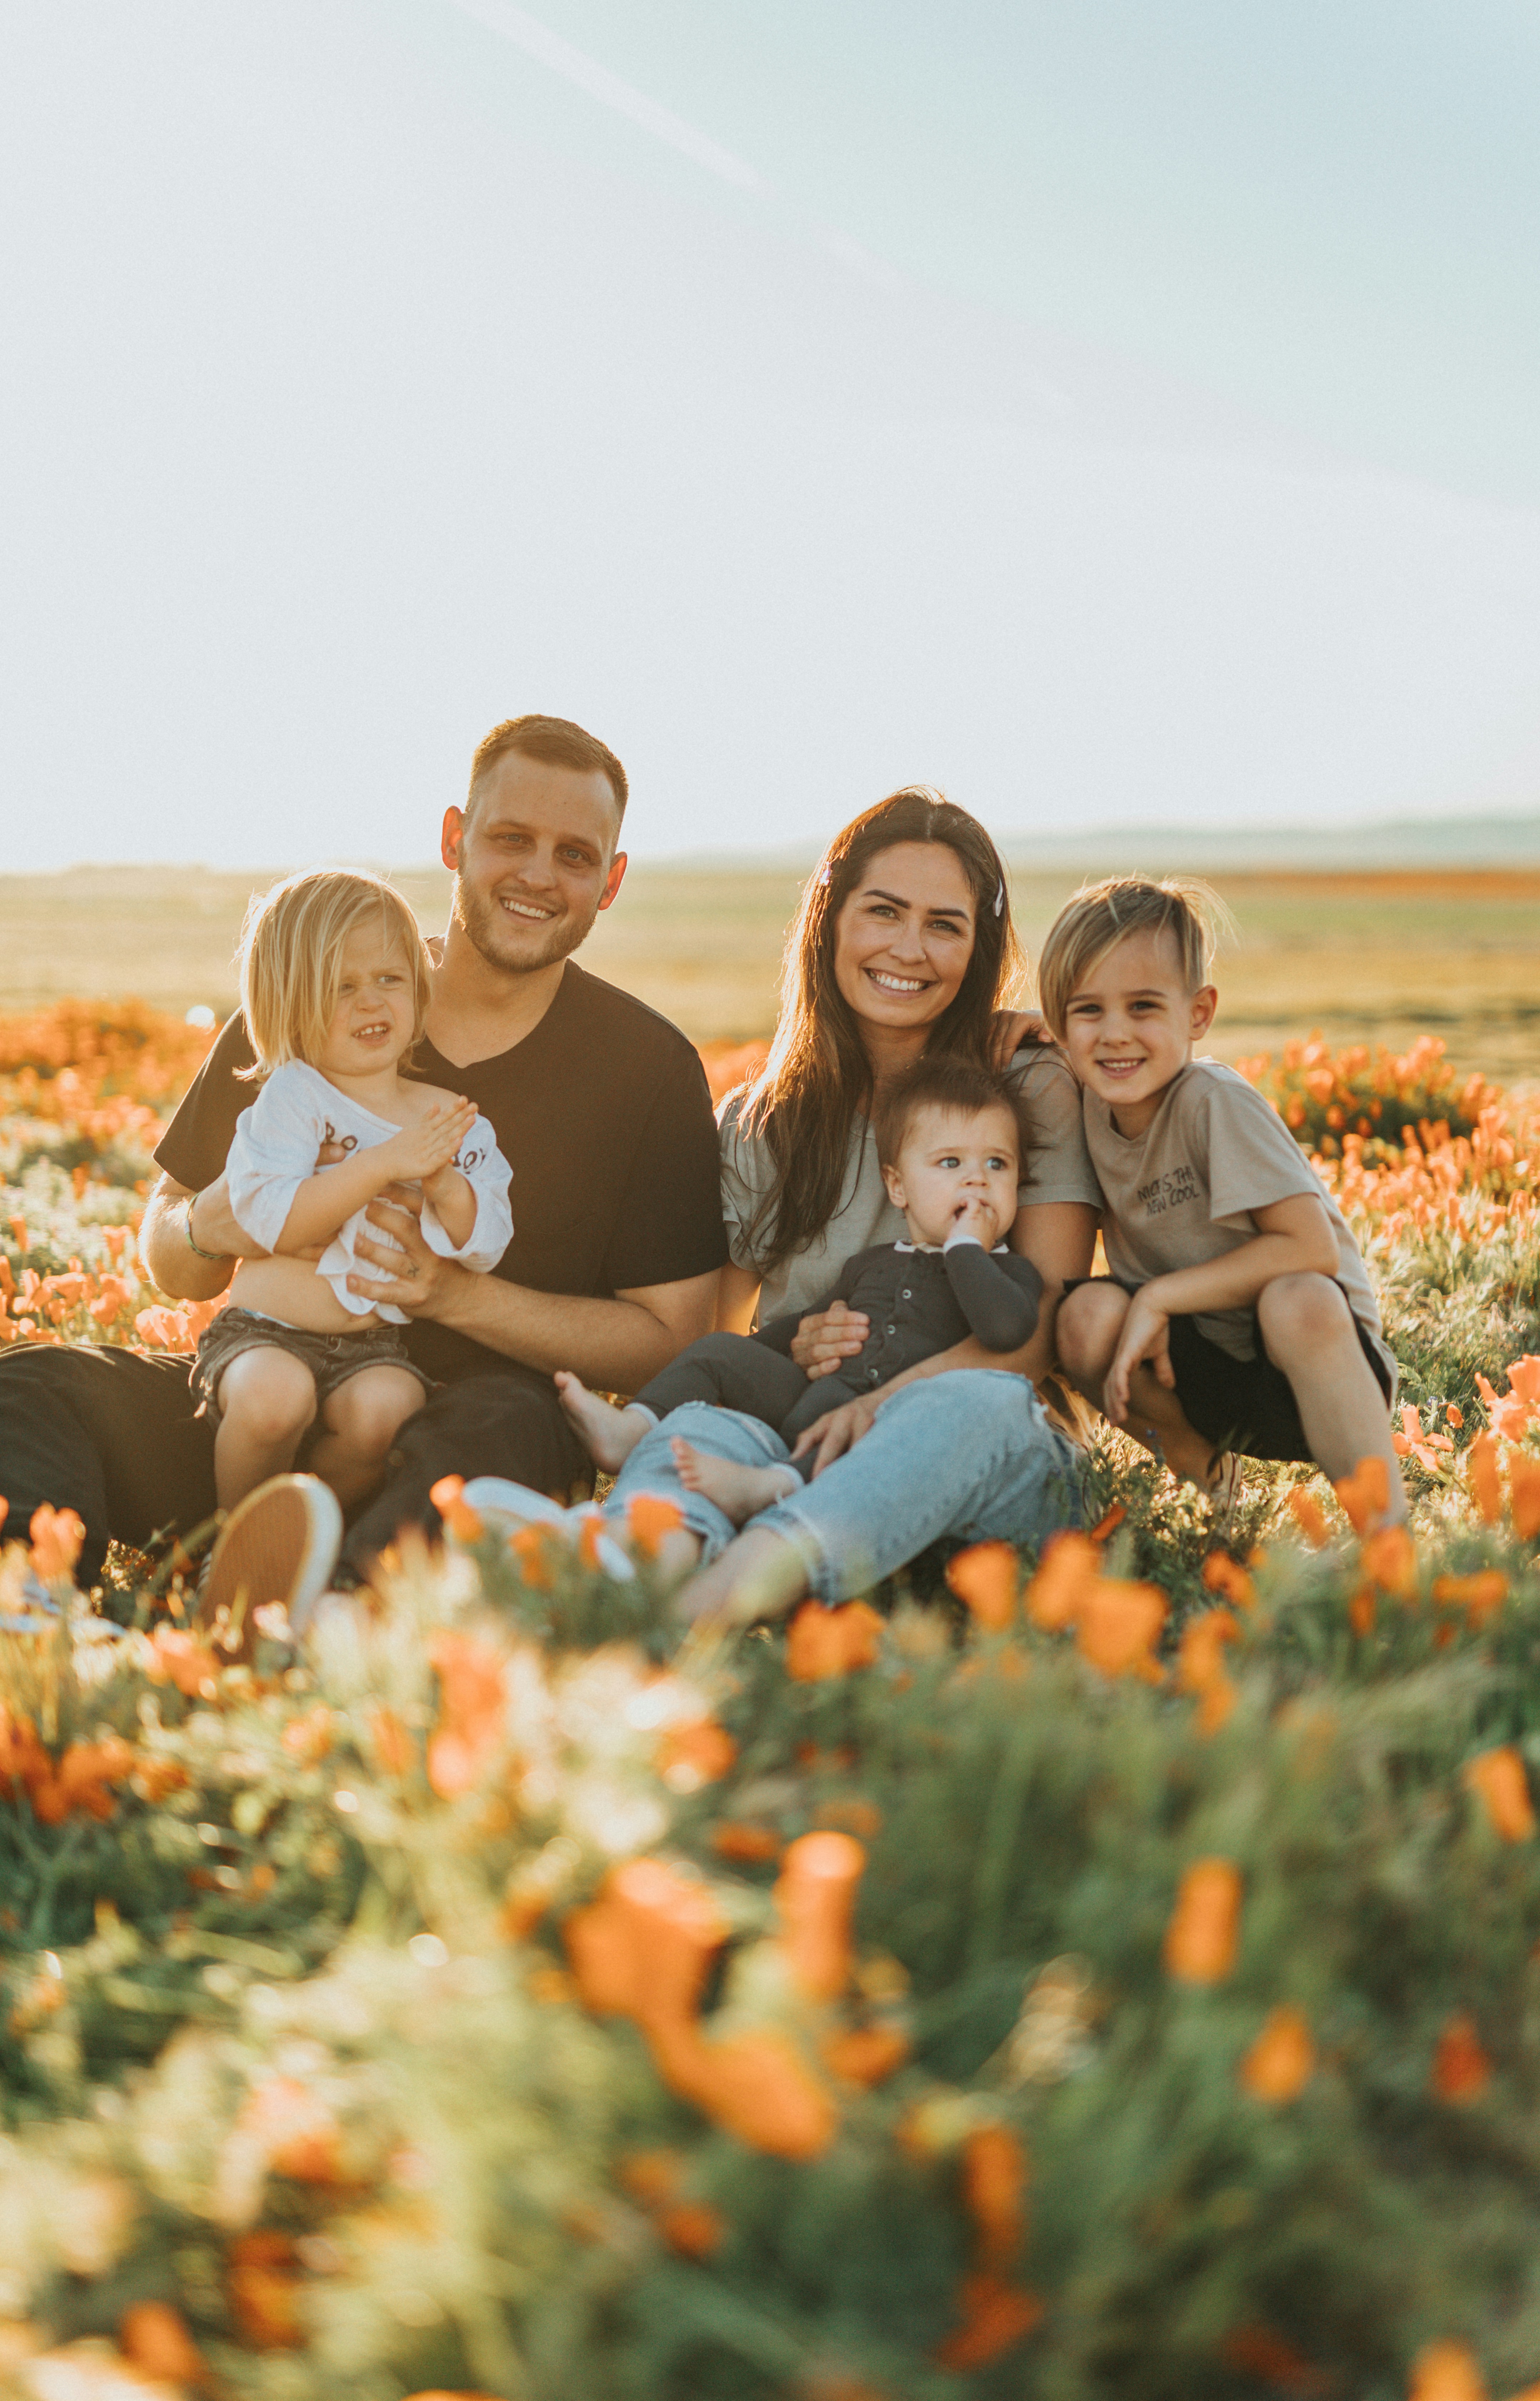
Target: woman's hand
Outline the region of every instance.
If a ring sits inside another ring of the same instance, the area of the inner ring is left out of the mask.
[[[433,1253],[421,1235],[419,1220],[423,1203],[421,1193],[392,1185],[386,1187],[366,1211],[367,1221],[387,1232],[399,1249],[359,1233],[354,1242],[355,1254],[382,1271],[378,1274],[349,1273],[349,1290],[377,1305],[389,1302],[413,1316],[433,1317],[450,1282],[467,1271]]]
[[[869,1433],[875,1420],[882,1394],[858,1395],[827,1414],[803,1432],[791,1456],[796,1461],[817,1447],[817,1459],[813,1470],[814,1480],[831,1464]]]
[[[1039,1011],[995,1011],[990,1040],[990,1061],[997,1072],[1003,1072],[1020,1048],[1031,1042],[1052,1047],[1053,1038]]]
[[[791,1344],[791,1360],[813,1381],[833,1372],[845,1359],[855,1356],[863,1347],[870,1331],[870,1321],[866,1313],[854,1311],[844,1302],[836,1299],[827,1310],[804,1316]]]
[[[1127,1421],[1130,1404],[1130,1379],[1135,1368],[1148,1364],[1161,1386],[1174,1391],[1176,1378],[1169,1354],[1169,1314],[1146,1299],[1147,1287],[1135,1295],[1125,1317],[1121,1335],[1104,1383],[1104,1410],[1109,1420],[1120,1427]]]

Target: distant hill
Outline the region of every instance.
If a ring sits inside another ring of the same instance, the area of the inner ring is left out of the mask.
[[[1299,871],[1493,867],[1540,864],[1539,815],[1358,820],[1337,825],[1215,826],[1129,824],[1038,836],[1027,832],[1001,833],[998,845],[1013,866],[1078,867],[1101,870],[1288,871]]]

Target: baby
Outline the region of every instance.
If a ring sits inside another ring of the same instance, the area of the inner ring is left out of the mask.
[[[406,1313],[350,1290],[349,1277],[369,1273],[354,1252],[360,1229],[384,1247],[400,1247],[364,1218],[368,1205],[390,1185],[416,1185],[422,1192],[421,1235],[434,1252],[483,1273],[495,1268],[512,1237],[508,1168],[488,1123],[467,1101],[401,1074],[423,1029],[430,992],[428,954],[409,908],[392,887],[375,876],[315,870],[282,882],[250,908],[240,952],[242,1010],[263,1083],[254,1105],[241,1117],[228,1157],[229,1205],[243,1231],[268,1255],[242,1258],[231,1284],[231,1300],[204,1332],[191,1373],[202,1407],[217,1420],[215,1469],[218,1502],[227,1512],[258,1483],[288,1469],[315,1418],[322,1423],[307,1463],[348,1506],[374,1488],[404,1421],[422,1406],[432,1380],[407,1357],[400,1332]],[[322,1147],[339,1148],[346,1156],[317,1173]]]
[[[890,1088],[875,1114],[878,1156],[890,1200],[907,1218],[909,1241],[867,1248],[849,1259],[833,1286],[810,1307],[817,1313],[839,1299],[868,1318],[872,1331],[860,1351],[821,1379],[810,1380],[792,1362],[789,1351],[804,1312],[777,1320],[748,1336],[720,1331],[689,1346],[624,1408],[589,1393],[570,1371],[556,1377],[564,1406],[599,1467],[614,1473],[653,1424],[686,1402],[704,1401],[740,1410],[776,1428],[793,1449],[791,1461],[761,1469],[707,1456],[677,1438],[673,1449],[686,1488],[701,1491],[738,1525],[798,1488],[814,1464],[813,1424],[843,1402],[888,1385],[895,1377],[973,1336],[986,1350],[1002,1354],[1018,1351],[1036,1331],[1043,1283],[1035,1266],[1009,1250],[1003,1239],[1016,1216],[1024,1143],[1015,1095],[1002,1077],[944,1053],[919,1061]]]

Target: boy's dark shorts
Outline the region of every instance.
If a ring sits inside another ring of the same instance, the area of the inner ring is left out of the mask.
[[[1241,1361],[1202,1335],[1192,1316],[1172,1316],[1169,1322],[1169,1353],[1176,1377],[1176,1393],[1189,1424],[1219,1451],[1231,1450],[1258,1460],[1308,1462],[1313,1461],[1291,1383],[1267,1354],[1260,1324],[1252,1311],[1252,1336],[1257,1356]],[[1353,1316],[1360,1345],[1390,1407],[1393,1387],[1387,1367],[1360,1322]],[[1079,1278],[1066,1283],[1066,1292],[1086,1283],[1114,1283],[1132,1295],[1139,1288],[1113,1278]]]
[[[221,1377],[235,1358],[254,1348],[276,1348],[294,1357],[308,1368],[315,1381],[318,1410],[334,1391],[364,1370],[382,1365],[399,1367],[419,1379],[427,1394],[437,1389],[432,1379],[406,1356],[401,1329],[385,1324],[357,1334],[322,1334],[288,1326],[281,1322],[230,1306],[215,1316],[200,1338],[191,1371],[191,1385],[199,1401],[199,1413],[217,1426],[221,1416],[217,1394]]]

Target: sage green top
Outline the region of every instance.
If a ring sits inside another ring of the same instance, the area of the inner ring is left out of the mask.
[[[823,1231],[795,1254],[764,1269],[757,1313],[761,1323],[806,1310],[834,1283],[846,1262],[864,1248],[908,1239],[905,1217],[887,1199],[868,1119],[858,1112],[852,1126],[846,1174],[838,1206]],[[1100,1211],[1103,1200],[1086,1147],[1079,1089],[1059,1050],[1033,1043],[1018,1050],[1008,1072],[1025,1095],[1033,1145],[1018,1199],[1026,1206],[1072,1201]],[[750,1248],[749,1228],[775,1179],[774,1163],[763,1137],[743,1135],[737,1121],[748,1092],[730,1094],[719,1113],[722,1200],[731,1255],[736,1264],[751,1271],[763,1266]]]

